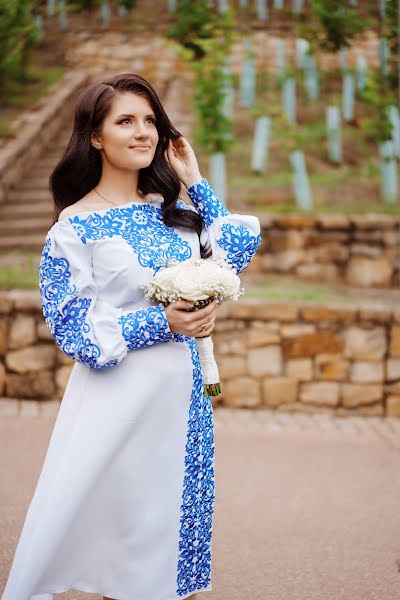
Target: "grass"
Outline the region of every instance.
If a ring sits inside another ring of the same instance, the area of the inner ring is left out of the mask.
[[[370,289],[349,287],[343,283],[331,281],[319,282],[301,279],[293,275],[272,273],[267,274],[259,273],[248,273],[244,272],[241,276],[241,283],[245,290],[244,298],[266,300],[272,300],[280,302],[290,301],[305,302],[313,302],[323,305],[328,303],[354,305],[366,301],[373,304],[393,306],[398,306],[400,295],[400,290]]]
[[[327,291],[317,287],[310,289],[301,290],[298,285],[289,290],[287,289],[276,289],[267,285],[258,289],[251,290],[246,293],[245,297],[257,299],[273,299],[281,301],[311,301],[325,303],[331,302],[346,303],[350,301],[349,297],[339,295],[327,292]]]
[[[32,252],[14,251],[0,254],[0,289],[7,290],[15,288],[26,289],[38,289],[38,257],[36,253]]]

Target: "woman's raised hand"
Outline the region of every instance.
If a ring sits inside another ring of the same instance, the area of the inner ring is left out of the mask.
[[[188,313],[185,309],[193,307],[193,302],[182,300],[172,302],[164,309],[166,314],[170,329],[174,333],[178,333],[186,336],[195,337],[204,337],[211,334],[215,324],[216,312],[219,305],[216,298],[211,303],[204,307]],[[206,324],[206,328],[202,329],[202,324]]]
[[[169,164],[182,183],[188,188],[194,183],[202,178],[194,151],[188,141],[182,136],[177,139],[170,140],[167,149],[167,156]]]

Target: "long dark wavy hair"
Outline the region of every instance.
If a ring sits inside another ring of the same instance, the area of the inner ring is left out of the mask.
[[[49,187],[54,199],[54,223],[58,220],[59,215],[63,209],[75,203],[93,189],[99,182],[102,170],[101,152],[91,145],[91,133],[101,133],[103,123],[110,111],[115,97],[119,93],[131,92],[146,98],[154,111],[159,138],[155,154],[151,164],[139,171],[138,188],[143,194],[154,193],[161,194],[164,200],[162,206],[163,221],[168,227],[176,226],[195,231],[200,236],[203,224],[202,216],[192,211],[177,208],[176,204],[181,188],[180,181],[164,156],[169,140],[178,138],[182,135],[171,123],[162,105],[156,92],[150,83],[139,75],[131,73],[124,73],[90,85],[79,97],[75,110],[73,132],[61,159],[51,174],[49,181]],[[203,258],[210,256],[211,250],[200,244],[200,253]]]

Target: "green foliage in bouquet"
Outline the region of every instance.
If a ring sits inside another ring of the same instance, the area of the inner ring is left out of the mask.
[[[0,0],[0,89],[4,89],[6,81],[11,79],[22,81],[26,74],[29,50],[37,41],[38,32],[34,21],[31,17],[31,3],[26,0]]]
[[[341,48],[350,46],[351,40],[368,26],[373,26],[367,19],[361,18],[359,12],[355,9],[351,9],[348,4],[348,0],[311,0],[310,5],[310,13],[314,17],[305,21],[300,24],[300,32],[303,37],[309,40],[311,47],[315,50],[318,48],[332,52],[338,52]]]

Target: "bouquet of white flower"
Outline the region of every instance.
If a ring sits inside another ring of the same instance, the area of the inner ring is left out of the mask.
[[[149,283],[143,284],[139,287],[144,291],[146,299],[160,302],[166,307],[171,301],[186,300],[194,302],[194,307],[186,310],[191,311],[202,308],[218,297],[220,301],[231,299],[236,300],[244,293],[244,289],[240,287],[240,280],[234,271],[223,259],[189,259],[185,261],[179,261],[173,260],[169,261],[168,266],[160,269]],[[204,396],[218,396],[221,392],[218,369],[213,352],[213,343],[210,335],[195,339],[199,354],[204,383]]]

